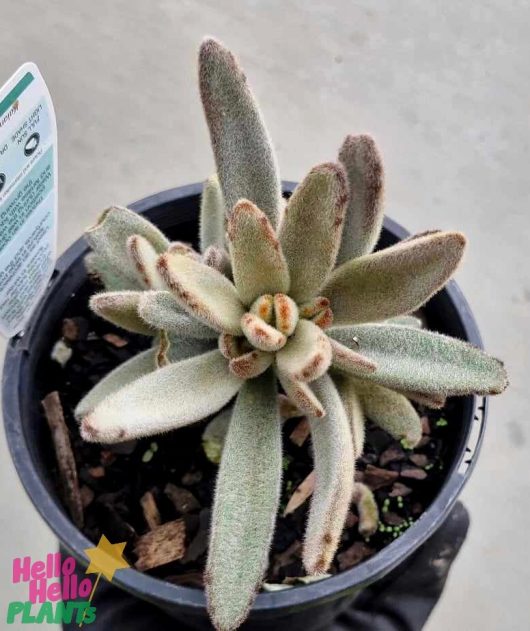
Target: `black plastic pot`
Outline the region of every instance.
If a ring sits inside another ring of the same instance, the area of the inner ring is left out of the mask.
[[[58,338],[65,306],[87,280],[82,258],[88,249],[83,240],[77,240],[59,259],[47,292],[23,335],[10,341],[5,360],[3,375],[3,408],[5,429],[12,457],[21,480],[34,505],[62,543],[82,564],[86,565],[83,549],[93,545],[74,525],[62,506],[48,465],[51,447],[47,428],[40,421],[40,400],[45,393],[39,391],[39,359],[49,354],[52,343]],[[434,500],[417,522],[390,545],[370,559],[349,570],[317,583],[280,592],[259,594],[244,629],[282,629],[311,631],[330,628],[330,622],[363,588],[384,576],[403,562],[439,527],[453,506],[473,468],[485,428],[486,399],[466,396],[458,399],[451,425],[454,431],[448,437],[445,480]],[[131,569],[117,572],[113,584],[160,607],[186,625],[199,629],[210,629],[205,608],[205,597],[201,590],[176,586]],[[197,212],[202,185],[196,184],[159,193],[132,204],[134,210],[143,213],[172,238],[195,243],[197,234]],[[431,328],[482,346],[476,322],[456,283],[452,282],[426,306],[426,314]],[[386,247],[407,236],[407,232],[392,220],[386,219],[379,247]],[[283,183],[287,196],[294,188],[294,183]]]

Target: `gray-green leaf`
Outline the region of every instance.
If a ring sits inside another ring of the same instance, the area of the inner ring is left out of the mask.
[[[352,496],[354,477],[354,452],[349,421],[337,390],[330,377],[326,374],[310,385],[326,410],[326,417],[322,419],[309,417],[314,455],[314,466],[316,481],[310,508],[303,553],[303,562],[308,574],[322,574],[328,570],[338,546]]]
[[[377,243],[383,222],[383,167],[381,158],[373,139],[367,135],[348,135],[345,140],[339,152],[339,161],[344,165],[348,180],[350,193],[343,231],[342,240],[337,261],[340,265],[351,259],[365,255],[371,252]]]
[[[75,416],[79,421],[85,416],[110,394],[117,391],[141,377],[155,370],[157,349],[153,348],[138,354],[117,367],[96,384],[78,404],[75,410]]]
[[[282,464],[281,426],[277,403],[277,390],[272,370],[255,379],[245,382],[238,396],[225,440],[216,489],[212,520],[207,567],[205,575],[208,608],[214,624],[219,631],[230,631],[237,628],[245,618],[259,588],[267,566],[269,550],[273,534],[280,495]]]
[[[167,291],[146,291],[141,294],[138,306],[138,312],[141,318],[150,326],[159,329],[163,329],[170,333],[185,337],[189,337],[201,339],[217,339],[218,333],[211,328],[203,324],[193,317],[184,312],[171,293]]]
[[[253,202],[267,215],[273,226],[277,225],[281,199],[281,190],[276,159],[263,119],[243,72],[232,53],[214,39],[208,38],[202,44],[199,55],[199,79],[200,93],[209,130],[219,178],[228,214],[239,199],[245,198]]]
[[[291,288],[289,294],[298,304],[308,301],[315,297],[326,281],[335,264],[341,237],[345,210],[348,198],[345,172],[339,164],[327,163],[314,167],[302,182],[296,188],[287,205],[279,231],[279,238],[288,265],[291,278]]]
[[[81,434],[85,440],[92,442],[114,443],[164,432],[190,424],[218,411],[234,396],[241,386],[242,380],[229,373],[227,361],[217,349],[210,352],[168,365],[137,380],[107,397],[84,418],[81,427]]]
[[[328,335],[345,345],[360,352],[377,363],[377,370],[372,374],[363,376],[363,379],[397,390],[410,391],[447,396],[473,394],[496,394],[502,392],[507,385],[507,376],[503,363],[470,344],[454,338],[428,331],[393,325],[378,324],[335,328],[329,331]],[[358,339],[358,346],[354,339]]]
[[[225,226],[226,218],[225,206],[221,189],[217,175],[213,175],[205,182],[201,198],[200,215],[199,227],[200,247],[201,252],[204,253],[210,246],[214,246],[224,250],[225,243],[225,234],[226,230]]]
[[[114,206],[103,211],[95,225],[85,231],[85,237],[89,245],[106,268],[127,278],[136,287],[140,288],[136,272],[130,261],[127,251],[127,239],[134,234],[140,235],[149,241],[157,253],[161,253],[167,249],[169,242],[160,230],[147,220],[138,214],[126,208]]]
[[[411,312],[423,304],[446,284],[455,271],[462,257],[466,241],[462,233],[438,232],[402,242],[378,252],[345,263],[334,271],[322,292],[330,301],[334,316],[333,325],[338,326],[384,320]]]
[[[233,284],[218,271],[185,255],[172,253],[167,253],[159,258],[158,268],[165,282],[181,306],[189,313],[207,326],[219,332],[241,335],[241,327],[240,320],[244,313],[243,307]]]
[[[247,200],[239,200],[235,206],[228,220],[228,237],[234,282],[242,302],[248,307],[258,298],[265,294],[286,293],[289,289],[289,270],[274,230],[264,213],[255,205]]]

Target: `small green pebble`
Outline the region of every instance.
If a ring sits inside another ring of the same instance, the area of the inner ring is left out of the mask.
[[[444,418],[440,418],[436,423],[436,426],[441,427],[447,426],[448,425],[448,421]]]
[[[153,449],[148,449],[143,455],[142,457],[142,461],[143,463],[147,463],[151,461],[154,455],[154,452],[151,450]]]

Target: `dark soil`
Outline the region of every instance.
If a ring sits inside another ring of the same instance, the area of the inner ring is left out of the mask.
[[[58,335],[73,352],[64,367],[50,358],[43,358],[39,373],[42,377],[41,393],[59,392],[76,462],[84,510],[83,533],[96,544],[103,533],[113,542],[127,541],[126,556],[132,564],[138,561],[135,551],[140,537],[158,524],[183,519],[185,527],[185,553],[182,558],[151,569],[150,573],[174,583],[200,587],[205,560],[210,510],[217,468],[205,457],[201,444],[201,436],[205,422],[164,435],[117,445],[105,446],[86,443],[81,439],[73,413],[76,404],[87,391],[113,368],[149,345],[149,339],[116,328],[91,314],[87,308],[88,297],[96,288],[89,283],[69,303],[62,329]],[[446,433],[455,415],[451,399],[444,410],[433,411],[417,406],[424,423],[424,437],[417,449],[406,450],[383,431],[369,423],[364,454],[357,464],[357,477],[373,488],[380,510],[381,522],[378,532],[367,541],[358,534],[356,508],[352,506],[340,547],[330,572],[335,573],[353,566],[384,548],[414,523],[434,498],[444,478],[444,459],[447,453]],[[285,423],[283,492],[267,577],[270,583],[292,583],[294,578],[304,575],[300,557],[308,506],[308,502],[286,517],[281,516],[290,496],[312,469],[310,437],[300,448],[288,438],[300,420],[294,419]],[[59,488],[58,470],[54,461],[54,474]],[[145,515],[146,506],[156,514]]]

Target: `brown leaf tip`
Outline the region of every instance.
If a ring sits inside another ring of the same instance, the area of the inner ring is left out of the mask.
[[[92,423],[92,416],[89,414],[82,420],[80,430],[81,437],[88,442],[98,442],[100,439],[100,434],[99,430],[94,427]]]

